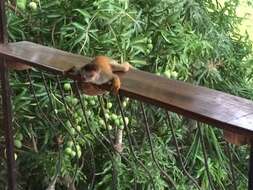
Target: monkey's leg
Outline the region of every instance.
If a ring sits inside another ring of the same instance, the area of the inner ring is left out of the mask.
[[[118,72],[116,71],[123,72],[127,72],[129,70],[130,66],[131,65],[127,62],[123,62],[125,63],[119,64],[117,61],[113,60],[110,62],[111,67],[113,72]]]
[[[119,89],[121,85],[121,83],[119,77],[115,74],[113,74],[112,85],[111,91],[112,89],[112,91],[115,95],[118,94]]]

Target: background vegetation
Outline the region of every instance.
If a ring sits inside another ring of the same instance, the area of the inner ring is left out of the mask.
[[[218,1],[204,0],[134,0],[57,0],[53,1],[45,0],[20,0],[8,2],[8,32],[10,41],[28,40],[83,55],[92,56],[99,54],[107,55],[122,61],[127,60],[137,68],[170,78],[184,81],[217,89],[253,100],[251,43],[247,34],[241,33],[240,26],[241,18],[237,17],[236,11],[239,1],[235,0],[224,1],[222,6]],[[124,129],[119,108],[114,97],[106,96],[103,101],[95,97],[81,96],[81,100],[88,109],[86,113],[90,126],[88,128],[81,106],[80,101],[74,94],[70,86],[71,81],[60,79],[60,85],[54,76],[34,70],[29,75],[25,72],[12,73],[12,83],[13,93],[16,155],[19,169],[19,189],[47,189],[57,178],[57,189],[74,189],[70,184],[74,180],[76,189],[112,189],[111,185],[113,181],[118,189],[132,189],[135,183],[137,189],[153,189],[150,178],[145,169],[136,163],[136,158],[130,154],[131,148],[124,135],[124,150],[121,156],[112,154],[103,145],[107,145],[102,137],[108,136],[103,119],[103,112],[100,102],[105,108],[105,116],[109,124],[109,133],[112,137],[116,129]],[[171,133],[163,110],[152,106],[145,106],[152,135],[151,139],[158,163],[175,181],[179,190],[197,189],[181,171]],[[199,135],[199,130],[195,127],[195,123],[172,113],[172,123],[184,157],[183,162],[193,177],[197,179],[202,189],[209,189],[208,177],[205,172],[203,156]],[[131,128],[130,135],[135,136],[134,152],[137,159],[144,163],[152,177],[156,189],[166,189],[166,184],[150,155],[150,146],[144,128],[143,119],[137,118],[140,111],[140,103],[126,99],[122,102],[126,112],[127,125]],[[229,158],[224,151],[225,144],[221,131],[203,125],[203,130],[209,157],[208,164],[215,189],[231,189],[230,171],[228,165]],[[246,189],[248,154],[247,147],[236,148],[232,146],[238,189]],[[59,89],[62,84],[66,101],[69,106],[66,110]],[[92,183],[92,172],[96,164],[96,181]],[[0,185],[5,186],[4,173],[0,177]],[[45,83],[49,88],[49,92],[45,87],[42,78],[46,77]],[[1,172],[6,167],[1,161]],[[115,172],[118,180],[113,180]]]

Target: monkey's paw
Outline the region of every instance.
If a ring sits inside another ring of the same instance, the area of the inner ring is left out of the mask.
[[[124,68],[124,72],[130,71],[129,70],[131,66],[128,62],[125,62],[121,64]]]
[[[118,95],[120,87],[120,86],[115,85],[113,86],[112,86],[111,90],[114,95]]]

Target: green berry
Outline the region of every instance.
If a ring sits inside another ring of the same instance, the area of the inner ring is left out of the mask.
[[[76,129],[79,133],[81,130],[81,126],[77,125],[76,128]]]
[[[74,118],[77,118],[79,116],[78,113],[74,113]]]
[[[153,45],[151,44],[152,43],[148,44],[147,48],[148,46],[148,49],[152,50],[150,49],[153,49]]]
[[[82,154],[81,150],[78,150],[77,153],[77,157],[80,158]]]
[[[174,71],[171,72],[171,77],[175,79],[177,79],[178,75],[178,72]]]
[[[76,145],[76,149],[78,150],[82,150],[81,149],[80,145]]]
[[[77,123],[80,123],[82,121],[82,117],[77,117],[76,120]]]
[[[21,141],[16,139],[15,141],[14,139],[14,144],[17,148],[21,148],[22,146],[22,142]]]
[[[22,141],[23,140],[23,136],[22,133],[17,133],[16,135],[16,139]]]
[[[67,121],[65,125],[67,126],[65,127],[71,128],[72,126],[70,121]]]
[[[67,146],[71,148],[71,146],[72,148],[74,144],[73,141],[68,141],[67,144]]]
[[[69,131],[71,135],[75,135],[76,133],[75,129],[74,128],[70,128],[70,131]]]
[[[16,3],[17,7],[22,10],[24,11],[26,8],[26,0],[17,0]]]
[[[91,114],[92,114],[90,110],[87,111],[87,116],[91,116]]]
[[[70,96],[66,96],[65,98],[66,102],[71,103],[72,99]]]
[[[112,126],[110,125],[108,125],[108,130],[112,130]]]
[[[70,83],[65,83],[64,86],[64,90],[66,91],[70,91],[71,90],[71,86]]]
[[[104,120],[103,119],[99,119],[99,124],[101,125],[105,125]]]
[[[112,103],[110,102],[107,103],[107,108],[110,109],[112,108]]]
[[[172,71],[168,70],[164,72],[164,74],[167,78],[171,78],[171,72]]]
[[[112,120],[115,120],[113,121],[117,120],[118,116],[116,114],[112,114],[111,116]]]
[[[34,2],[30,2],[29,4],[29,8],[34,11],[38,10],[37,9],[37,4]]]
[[[68,146],[65,150],[65,154],[66,153],[69,155],[71,155],[72,149],[69,147]]]
[[[81,108],[80,107],[77,111],[77,114],[80,116],[84,115],[83,114],[83,112]]]
[[[119,125],[118,128],[122,130],[124,129],[124,125]]]
[[[120,119],[116,119],[115,121],[114,119],[115,125],[119,126],[120,124]]]
[[[125,108],[127,106],[127,102],[125,100],[122,104],[123,107]]]
[[[76,152],[72,150],[70,155],[73,157],[77,156],[76,155]]]
[[[110,117],[108,113],[105,113],[105,118],[107,119],[111,118]]]
[[[76,98],[72,98],[71,102],[74,106],[75,105],[78,103],[78,99]]]
[[[92,101],[91,99],[90,104],[94,106],[95,104],[96,106],[96,102],[93,100]]]

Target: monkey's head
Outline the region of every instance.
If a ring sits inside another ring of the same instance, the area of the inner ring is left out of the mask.
[[[86,65],[81,69],[80,73],[82,78],[85,82],[93,82],[97,80],[98,80],[100,72],[100,71],[99,67],[96,64],[90,63]]]

